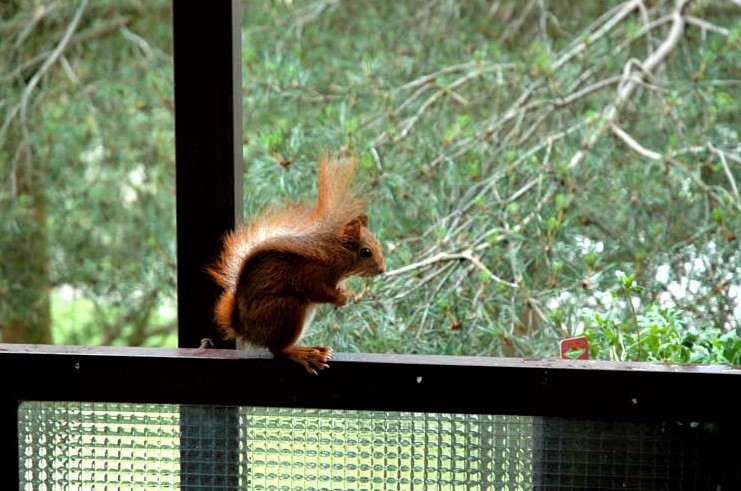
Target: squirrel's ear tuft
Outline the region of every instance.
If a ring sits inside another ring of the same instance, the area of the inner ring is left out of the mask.
[[[366,214],[362,214],[358,216],[357,219],[363,227],[368,227],[369,221],[368,217]]]
[[[356,218],[351,221],[345,226],[344,235],[349,239],[355,242],[358,242],[360,238],[360,232],[362,225],[361,218]]]

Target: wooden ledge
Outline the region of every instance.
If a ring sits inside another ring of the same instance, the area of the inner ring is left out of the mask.
[[[0,344],[0,368],[6,379],[3,397],[12,399],[229,405],[483,414],[506,414],[627,420],[648,420],[735,421],[738,415],[731,398],[741,390],[741,369],[735,367],[649,363],[616,363],[612,362],[389,354],[335,354],[329,368],[312,377],[296,363],[261,353],[232,350],[62,346]]]

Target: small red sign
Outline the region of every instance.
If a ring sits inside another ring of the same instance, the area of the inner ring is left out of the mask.
[[[583,337],[576,337],[564,339],[560,341],[561,359],[579,360],[585,360],[589,359],[589,347],[587,338],[582,336]]]

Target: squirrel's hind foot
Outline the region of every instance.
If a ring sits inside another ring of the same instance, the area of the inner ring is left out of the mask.
[[[326,346],[298,346],[294,345],[283,349],[282,354],[288,357],[288,358],[301,364],[310,374],[317,375],[317,370],[322,370],[329,367],[327,362],[331,357],[332,351],[330,347]]]

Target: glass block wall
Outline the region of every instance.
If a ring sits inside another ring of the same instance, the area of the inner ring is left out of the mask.
[[[532,434],[532,419],[516,417],[418,413],[337,411],[252,408],[246,412],[246,438],[249,490],[359,490],[530,489]]]
[[[19,406],[20,476],[22,490],[93,489],[120,490],[159,489],[241,489],[258,491],[365,490],[531,489],[532,461],[532,418],[424,413],[378,412],[269,408],[238,408],[236,424],[230,430],[238,432],[237,444],[230,433],[228,408],[191,406],[185,411],[178,405],[146,405],[26,401]],[[230,479],[230,465],[236,461],[236,479]]]
[[[173,405],[142,405],[28,401],[19,405],[19,473],[21,489],[31,491],[114,489],[179,489],[179,408]]]
[[[150,405],[28,401],[19,405],[19,473],[22,490],[53,490],[234,489],[260,491],[445,490],[708,490],[741,489],[741,436],[738,425],[731,428],[710,424],[671,422],[638,423],[510,416],[209,406]]]

